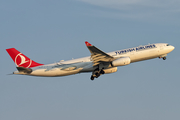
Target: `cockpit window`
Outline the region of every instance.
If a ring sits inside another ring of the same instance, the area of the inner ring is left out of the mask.
[[[167,46],[170,46],[168,43]]]

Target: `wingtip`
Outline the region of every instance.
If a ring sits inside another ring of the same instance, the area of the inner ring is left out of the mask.
[[[89,42],[85,41],[86,46],[92,46]]]

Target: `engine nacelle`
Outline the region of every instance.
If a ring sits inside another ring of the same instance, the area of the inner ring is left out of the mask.
[[[111,67],[113,68],[104,69],[102,70],[106,73],[105,74],[117,72],[117,67]]]
[[[124,57],[117,59],[111,62],[113,63],[111,65],[114,67],[127,65],[131,63],[131,61],[129,57]]]

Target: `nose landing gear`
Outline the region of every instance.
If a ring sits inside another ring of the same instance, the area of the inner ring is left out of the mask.
[[[166,60],[166,57],[163,57],[163,60]]]
[[[161,58],[164,60],[166,60],[166,57],[158,57]]]

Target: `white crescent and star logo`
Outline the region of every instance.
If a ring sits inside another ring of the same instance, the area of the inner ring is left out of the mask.
[[[15,58],[15,64],[19,67],[24,67],[29,68],[31,66],[32,60],[31,61],[28,57],[27,59],[26,56],[25,56],[21,53],[19,53]]]

